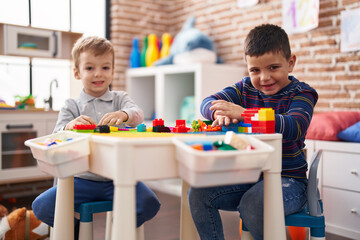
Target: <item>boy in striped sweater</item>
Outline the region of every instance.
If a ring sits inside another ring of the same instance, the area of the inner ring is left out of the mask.
[[[245,77],[240,81],[204,99],[201,106],[201,112],[204,117],[214,121],[212,125],[227,125],[231,123],[236,123],[242,120],[241,114],[245,109],[262,107],[273,108],[275,112],[275,132],[283,134],[282,147],[282,181],[284,208],[285,216],[300,211],[306,202],[306,194],[307,180],[306,176],[307,164],[303,150],[306,132],[312,118],[313,110],[318,98],[317,92],[307,84],[298,80],[293,76],[289,75],[293,70],[296,60],[296,56],[291,51],[287,34],[283,29],[275,25],[266,24],[256,27],[250,31],[245,40],[245,58],[250,77]],[[255,240],[263,239],[263,180],[261,177],[257,183],[205,188],[197,188],[191,187],[189,191],[189,201],[191,213],[201,239],[224,239],[223,228],[218,210],[239,211],[243,221]]]

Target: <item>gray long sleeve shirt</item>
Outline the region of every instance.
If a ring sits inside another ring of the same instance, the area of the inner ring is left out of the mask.
[[[134,127],[143,122],[144,118],[143,112],[129,96],[125,91],[113,91],[107,90],[104,95],[98,98],[93,97],[87,94],[82,90],[79,97],[76,99],[67,99],[65,102],[65,106],[60,110],[57,122],[53,133],[63,130],[67,123],[68,123],[81,115],[85,115],[90,117],[97,123],[99,123],[103,116],[107,113],[113,112],[121,110],[128,114],[128,120],[117,127],[124,128],[126,126]],[[111,180],[89,172],[88,172],[75,176],[82,178],[95,181],[108,181]]]

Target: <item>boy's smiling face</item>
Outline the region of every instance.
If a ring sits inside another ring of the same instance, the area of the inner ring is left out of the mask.
[[[257,89],[262,92],[266,95],[273,95],[277,93],[282,89],[287,86],[290,82],[288,78],[288,74],[293,70],[296,60],[296,55],[291,55],[288,61],[281,52],[274,53],[270,52],[264,54],[260,56],[252,56],[246,55],[246,60],[248,69],[252,84]]]
[[[111,53],[106,53],[102,55],[96,55],[91,51],[85,51],[79,54],[79,67],[74,69],[74,75],[76,79],[81,80],[84,88],[85,93],[97,98],[103,95],[107,90],[113,78],[113,57]]]

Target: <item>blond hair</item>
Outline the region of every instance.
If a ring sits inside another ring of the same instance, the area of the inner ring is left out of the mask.
[[[112,43],[108,40],[104,38],[96,36],[88,36],[86,37],[82,37],[77,40],[74,45],[72,51],[72,57],[76,68],[78,69],[79,65],[79,57],[82,52],[89,51],[93,52],[95,56],[103,55],[108,53],[112,54],[113,57],[112,64],[114,67],[114,56],[115,58],[114,49]]]

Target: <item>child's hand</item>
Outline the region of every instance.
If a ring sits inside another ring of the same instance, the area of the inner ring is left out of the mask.
[[[71,121],[66,125],[64,130],[69,130],[74,129],[72,128],[76,125],[88,125],[92,124],[96,125],[95,121],[91,118],[87,116],[83,115],[80,116],[75,119]]]
[[[210,110],[215,110],[214,115],[214,119],[216,120],[220,117],[222,120],[219,119],[219,123],[221,122],[226,124],[224,125],[227,125],[231,123],[230,119],[234,123],[235,123],[244,118],[240,115],[246,110],[242,107],[236,104],[222,100],[217,100],[212,102],[212,107],[211,105]]]
[[[100,119],[99,125],[108,125],[110,126],[115,125],[119,125],[123,122],[127,121],[128,119],[128,115],[126,112],[122,111],[118,111],[114,112],[105,114],[101,120]]]
[[[215,119],[212,124],[211,126],[213,127],[217,126],[221,126],[225,125],[226,126],[230,124],[230,123],[234,123],[235,124],[239,122],[239,120],[237,119],[230,119],[229,117],[225,116],[218,115],[214,114],[214,119]]]

